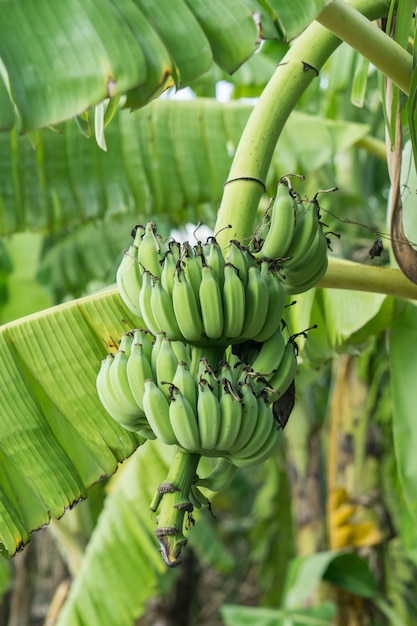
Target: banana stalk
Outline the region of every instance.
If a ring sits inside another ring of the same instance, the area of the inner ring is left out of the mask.
[[[181,550],[188,543],[183,531],[194,525],[193,508],[190,497],[191,488],[196,479],[196,470],[201,456],[196,453],[187,453],[178,449],[169,469],[166,480],[159,487],[150,505],[150,509],[155,512],[159,509],[157,520],[158,525],[155,531],[160,547],[162,558],[165,565],[172,568],[178,566],[181,562]]]

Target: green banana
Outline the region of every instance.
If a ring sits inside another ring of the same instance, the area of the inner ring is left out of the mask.
[[[136,431],[140,428],[144,427],[147,423],[144,413],[137,408],[136,413],[136,417],[132,416],[131,410],[126,411],[124,407],[119,403],[118,399],[113,391],[110,379],[110,369],[114,359],[114,355],[110,354],[101,362],[101,366],[96,379],[96,389],[101,403],[108,414],[121,425],[128,430]]]
[[[171,298],[167,291],[163,288],[159,279],[154,279],[153,282],[150,301],[153,316],[159,330],[163,330],[166,334],[167,338],[173,341],[178,341],[182,339],[182,334],[177,323]]]
[[[124,351],[119,349],[115,355],[110,368],[109,381],[115,397],[117,401],[126,413],[131,415],[133,420],[135,420],[138,413],[142,414],[142,410],[138,405],[131,391],[127,374],[127,364],[128,360]],[[124,418],[125,423],[129,421]]]
[[[228,454],[227,458],[239,468],[250,467],[264,462],[274,453],[278,446],[280,439],[278,430],[272,425],[270,433],[262,447],[258,451],[247,457],[239,457],[232,453]]]
[[[221,418],[220,411],[220,407],[217,394],[217,388],[216,392],[205,377],[200,377],[198,385],[197,416],[201,447],[204,450],[212,450],[216,448],[216,444],[219,434]]]
[[[243,283],[240,279],[236,269],[233,265],[226,263],[224,267],[223,305],[224,317],[224,323],[223,336],[229,340],[237,340],[240,336],[244,325],[245,317],[245,291]]]
[[[309,250],[303,258],[296,264],[285,270],[286,276],[284,284],[284,289],[286,293],[299,293],[298,286],[303,286],[307,283],[310,283],[311,279],[317,277],[317,283],[324,274],[327,268],[328,241],[320,225],[317,230],[315,238]]]
[[[150,363],[153,347],[153,342],[154,338],[152,335],[152,341],[149,336],[150,333],[145,329],[139,329],[134,329],[133,334],[133,338],[132,347],[133,349],[133,344],[141,344],[143,348],[145,355]]]
[[[318,228],[320,228],[319,219],[319,215],[317,207],[315,203],[311,202],[297,213],[295,229],[292,240],[286,254],[289,260],[284,263],[284,271],[302,260],[309,250],[314,240]]]
[[[190,369],[191,367],[191,350],[190,345],[182,341],[171,341],[172,348],[177,358],[178,362],[182,361],[186,363]]]
[[[193,289],[197,303],[199,296],[199,289],[201,281],[202,260],[200,255],[188,242],[184,242],[182,248],[182,268]]]
[[[279,367],[284,354],[286,344],[283,336],[279,329],[267,340],[261,344],[258,354],[249,364],[253,371],[259,374],[267,380],[270,379]]]
[[[192,343],[198,343],[202,341],[204,330],[199,308],[199,304],[197,300],[193,289],[185,273],[177,266],[172,295],[173,306],[177,322],[185,341]]]
[[[268,285],[264,277],[260,272],[258,268],[254,266],[250,266],[248,272],[248,278],[245,293],[245,319],[241,335],[247,339],[251,339],[260,333],[264,326],[268,314],[269,298],[269,292]]]
[[[229,252],[226,261],[237,269],[238,275],[245,289],[246,287],[249,267],[256,264],[256,262],[254,258],[247,248],[243,247],[237,240],[231,240],[230,243]]]
[[[164,256],[161,274],[161,282],[162,286],[171,297],[174,284],[175,270],[178,262],[180,258],[180,254],[181,246],[179,242],[174,241],[170,241],[168,245],[168,250]]]
[[[258,402],[252,386],[250,382],[245,382],[239,386],[242,402],[242,413],[240,431],[234,443],[230,448],[231,452],[242,449],[250,440],[256,428],[258,415]]]
[[[203,478],[198,478],[194,484],[200,487],[203,487],[211,491],[216,492],[224,490],[230,483],[236,474],[238,468],[225,458],[220,458],[210,473]]]
[[[141,312],[141,316],[150,331],[155,335],[160,330],[154,316],[151,301],[153,276],[150,272],[144,271],[142,275],[142,282],[141,289],[139,293],[139,307]]]
[[[214,276],[212,268],[208,265],[203,265],[202,270],[202,275],[199,290],[199,298],[204,331],[205,335],[210,339],[218,339],[223,335],[224,318],[223,311],[222,294],[218,283]]]
[[[216,449],[222,451],[228,451],[235,442],[239,434],[242,417],[242,399],[237,395],[228,379],[224,379],[222,383],[223,387],[219,398],[220,412],[221,419],[220,424],[219,435],[216,444]]]
[[[281,361],[277,370],[274,374],[268,381],[268,386],[271,390],[269,394],[269,402],[271,403],[283,395],[293,380],[295,376],[297,368],[297,349],[295,343],[291,339],[286,343],[284,352]]]
[[[137,255],[139,263],[145,271],[149,272],[154,276],[160,277],[162,269],[161,263],[166,249],[160,238],[157,237],[156,230],[156,226],[154,222],[147,222],[144,233],[141,237]]]
[[[156,360],[156,382],[167,398],[169,394],[169,387],[172,383],[178,366],[178,362],[170,341],[168,338],[164,338]]]
[[[285,258],[293,237],[296,225],[295,200],[291,195],[287,184],[281,182],[278,186],[276,195],[271,208],[271,219],[268,230],[259,253],[255,255],[259,258],[266,258],[272,260]]]
[[[278,272],[272,265],[264,261],[261,266],[261,275],[264,277],[268,287],[269,298],[268,303],[268,308],[265,322],[260,332],[251,338],[255,341],[262,343],[268,339],[279,329],[285,306],[285,293],[283,285]]]
[[[302,282],[298,282],[294,284],[288,283],[284,284],[285,293],[293,295],[303,293],[317,286],[318,283],[325,274],[327,270],[328,264],[328,259],[327,254],[322,260],[320,265],[316,271],[313,275],[309,276]]]
[[[164,331],[159,331],[155,336],[155,340],[153,344],[150,362],[154,379],[158,378],[157,377],[157,370],[156,365],[159,353],[163,344],[163,340],[167,337]]]
[[[138,406],[144,411],[143,400],[145,386],[145,381],[148,379],[153,379],[153,375],[151,365],[144,348],[143,344],[134,342],[127,363],[127,376],[130,389],[133,396]]]
[[[258,410],[257,420],[255,429],[249,441],[243,447],[238,450],[233,450],[233,461],[236,465],[236,459],[247,459],[252,458],[259,453],[276,430],[275,420],[271,409],[262,394],[257,398]]]
[[[192,375],[187,363],[183,361],[179,361],[172,381],[172,384],[182,392],[192,406],[194,412],[197,412],[197,387],[195,378]]]
[[[179,389],[172,385],[170,391],[169,417],[172,429],[175,434],[178,444],[184,451],[191,452],[199,452],[201,445],[199,431],[196,415],[189,401],[182,393]]]
[[[137,246],[131,245],[128,250],[124,251],[122,260],[116,272],[116,282],[119,293],[123,301],[130,310],[140,318],[141,314],[139,303],[139,294],[142,282],[140,269],[137,257]]]
[[[152,379],[145,380],[145,386],[143,400],[144,410],[150,427],[158,439],[167,445],[177,445],[177,440],[172,428],[169,416],[169,410],[170,406],[167,398],[161,390]]]
[[[221,291],[223,289],[224,281],[224,272],[225,260],[220,246],[215,238],[216,237],[209,237],[206,243],[202,245],[203,250],[203,254],[207,265],[211,267],[215,278]]]

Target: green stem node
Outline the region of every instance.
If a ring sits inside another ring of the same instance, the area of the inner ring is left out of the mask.
[[[169,469],[166,480],[159,487],[151,503],[150,507],[153,512],[159,507],[159,514],[157,520],[158,526],[155,531],[158,540],[163,561],[169,567],[177,567],[181,562],[180,556],[182,548],[187,542],[183,531],[193,524],[194,520],[192,516],[193,506],[190,500],[190,494],[191,488],[196,479],[196,470],[201,456],[196,453],[188,453],[178,449]]]

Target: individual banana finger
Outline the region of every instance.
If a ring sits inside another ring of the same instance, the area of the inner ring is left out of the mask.
[[[271,388],[269,401],[272,403],[286,392],[291,383],[294,379],[297,368],[297,349],[294,341],[290,340],[285,346],[284,353],[279,366],[277,370],[268,382],[268,387]]]
[[[282,281],[279,274],[274,265],[264,261],[261,266],[261,275],[265,278],[268,288],[269,297],[268,302],[268,307],[265,322],[260,332],[251,338],[257,342],[265,342],[275,333],[280,326],[285,306],[285,293]]]
[[[141,313],[139,305],[139,294],[142,282],[140,268],[137,258],[137,246],[131,245],[128,249],[124,251],[122,260],[116,272],[116,282],[119,293],[123,301],[132,312],[139,317],[141,317]]]
[[[183,395],[179,389],[172,385],[170,391],[169,417],[172,429],[174,433],[179,446],[184,450],[188,452],[198,452],[201,446],[199,431],[196,415],[192,407],[187,398]]]
[[[286,253],[289,260],[285,262],[284,269],[288,268],[302,260],[309,250],[315,238],[317,229],[320,228],[318,211],[316,203],[310,202],[304,209],[297,214],[295,228],[292,241]]]
[[[264,395],[262,395],[257,398],[258,406],[258,413],[256,427],[250,439],[247,444],[238,450],[233,451],[233,461],[236,465],[236,459],[243,459],[256,458],[260,451],[263,450],[269,439],[274,437],[274,434],[277,430],[272,411]]]
[[[150,300],[150,304],[152,309],[152,314],[159,331],[165,331],[167,338],[173,341],[177,341],[182,339],[182,334],[179,328],[174,311],[171,297],[163,288],[159,279],[154,279],[153,281]]]
[[[150,362],[147,357],[144,350],[143,345],[134,341],[131,350],[127,363],[127,367],[126,369],[129,386],[132,394],[137,404],[143,412],[144,409],[143,400],[146,380],[153,378],[153,374]]]
[[[173,445],[177,444],[177,439],[171,425],[169,414],[170,405],[165,395],[152,379],[145,380],[145,387],[143,399],[144,410],[150,427],[158,439],[167,445]]]
[[[201,283],[199,289],[199,298],[203,325],[205,335],[210,339],[219,339],[223,333],[224,321],[222,295],[219,285],[214,276],[214,272],[210,266],[204,265],[202,269]]]
[[[181,268],[177,266],[172,295],[172,301],[177,322],[185,341],[192,343],[201,342],[204,337],[204,330],[199,307],[199,303],[196,298],[194,291],[186,275]]]
[[[271,218],[268,231],[265,237],[260,251],[256,256],[273,260],[285,257],[294,235],[296,218],[295,205],[295,200],[291,195],[287,184],[281,182],[278,186],[275,198],[271,208]]]
[[[197,387],[195,379],[192,375],[186,362],[182,361],[179,361],[174,376],[172,380],[172,384],[181,391],[183,395],[187,398],[195,413],[197,409]]]
[[[258,402],[251,383],[249,382],[245,382],[240,386],[240,390],[242,401],[242,413],[240,431],[233,445],[231,445],[229,449],[231,452],[242,449],[251,439],[255,431],[258,419]]]
[[[223,386],[219,399],[221,421],[220,422],[219,435],[216,444],[216,449],[222,451],[227,451],[235,443],[240,431],[242,416],[242,399],[237,395],[228,379],[224,379]]]
[[[242,336],[247,339],[251,339],[259,334],[264,326],[265,322],[267,318],[269,302],[269,292],[268,285],[264,277],[260,272],[258,268],[254,266],[250,266],[248,272],[248,277],[245,292],[245,318],[242,330]]]
[[[148,222],[145,227],[145,231],[141,237],[138,247],[138,261],[144,271],[148,271],[154,276],[160,277],[161,275],[163,258],[166,248],[159,237],[158,239],[156,225],[154,222]]]
[[[245,289],[236,269],[233,265],[226,263],[224,267],[223,305],[224,319],[224,323],[223,336],[231,340],[239,338],[243,329],[245,318]]]
[[[272,377],[274,373],[279,367],[284,354],[286,344],[283,336],[280,330],[277,330],[270,338],[260,345],[259,351],[256,357],[249,364],[253,371],[268,380]]]
[[[219,434],[221,418],[219,401],[217,395],[213,388],[205,378],[201,377],[198,386],[197,415],[198,425],[200,436],[201,448],[204,450],[210,450],[215,449]]]

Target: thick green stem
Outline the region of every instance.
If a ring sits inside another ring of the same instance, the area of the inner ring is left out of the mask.
[[[409,281],[400,270],[387,267],[382,267],[370,266],[332,257],[329,260],[329,265],[326,274],[317,286],[322,287],[363,291],[379,293],[390,295],[402,298],[417,300],[417,285]]]
[[[411,78],[413,68],[412,57],[409,53],[375,25],[370,22],[366,17],[342,0],[335,0],[326,6],[317,18],[317,21],[331,31],[357,51],[389,78],[405,93],[409,93]]]
[[[169,469],[166,480],[159,487],[150,505],[152,511],[160,510],[157,520],[158,526],[155,532],[159,542],[163,562],[169,567],[175,567],[181,563],[180,555],[182,548],[187,542],[183,532],[185,526],[192,525],[194,521],[192,517],[193,506],[190,500],[191,487],[196,479],[196,471],[201,455],[194,453],[187,453],[178,449]]]
[[[265,187],[266,177],[277,141],[290,113],[313,78],[317,76],[324,63],[340,43],[340,39],[320,24],[314,21],[295,42],[278,67],[259,99],[247,123],[238,146],[225,187],[214,231],[219,233],[217,238],[223,249],[227,248],[232,238],[244,242],[251,238],[255,215]],[[376,19],[387,14],[389,8],[380,0],[356,0],[353,5],[370,19]],[[232,224],[232,229],[225,228],[228,224]]]

